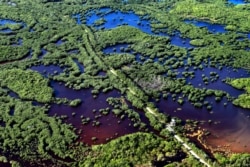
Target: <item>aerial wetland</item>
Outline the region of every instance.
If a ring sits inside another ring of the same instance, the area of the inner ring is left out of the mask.
[[[41,166],[70,167],[95,167],[146,166],[150,167],[197,166],[217,167],[230,166],[250,166],[250,16],[250,0],[203,0],[171,0],[167,1],[133,0],[122,1],[112,0],[10,0],[0,0],[0,166],[26,167]]]

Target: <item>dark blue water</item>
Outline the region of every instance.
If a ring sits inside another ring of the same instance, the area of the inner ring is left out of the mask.
[[[220,70],[216,68],[212,67],[204,67],[203,65],[203,70],[198,69],[196,70],[195,70],[192,68],[189,69],[189,71],[194,71],[194,73],[195,77],[191,79],[189,76],[186,80],[187,83],[191,83],[194,87],[201,88],[205,88],[217,90],[221,90],[229,93],[231,96],[238,97],[239,95],[244,93],[244,90],[239,90],[223,82],[224,79],[229,78],[240,78],[249,77],[249,73],[245,70],[241,69],[234,71],[233,68],[229,68],[225,67]],[[208,78],[214,78],[216,78],[212,76],[211,77],[210,72],[214,72],[219,75],[219,78],[211,82],[211,79],[209,79],[207,86],[203,81],[202,76],[203,75]],[[184,68],[180,68],[175,71],[179,72],[178,78],[183,77],[182,72],[185,71]]]
[[[17,99],[20,99],[19,95],[15,92],[10,89],[6,88],[7,92],[9,96]]]
[[[58,42],[57,40],[55,44],[58,46],[62,45],[64,42],[62,39],[59,39]]]
[[[126,44],[118,44],[116,45],[107,47],[104,49],[103,50],[104,54],[122,53],[129,53],[135,55],[135,61],[139,63],[142,63],[149,59],[148,57],[143,57],[141,54],[137,53],[136,53],[130,48],[127,47],[130,45]]]
[[[184,38],[180,37],[180,33],[175,33],[175,35],[171,36],[170,37],[172,46],[173,45],[175,45],[180,47],[189,48],[193,48],[193,47],[190,43],[190,39],[188,38]]]
[[[30,28],[29,32],[34,32],[34,29],[32,28]]]
[[[43,47],[41,50],[41,54],[39,55],[39,59],[42,59],[47,53],[47,49],[46,51]]]
[[[63,70],[61,67],[53,65],[46,65],[48,66],[42,65],[38,65],[40,66],[32,66],[30,69],[38,72],[42,75],[46,77],[54,75],[56,75],[62,72]]]
[[[185,20],[184,22],[188,24],[192,24],[198,27],[203,27],[207,28],[209,32],[214,33],[224,33],[228,31],[226,31],[224,26],[219,24],[212,24],[207,22],[194,20]]]
[[[123,50],[128,48],[128,44],[118,44],[114,46],[105,47],[107,48],[103,49],[103,51],[105,54],[109,54],[114,52],[115,53],[125,53],[125,50]]]
[[[186,80],[196,87],[200,87],[201,88],[205,87],[211,89],[216,89],[223,90],[230,93],[233,96],[237,96],[243,92],[232,87],[221,81],[228,77],[235,78],[244,77],[248,77],[249,75],[247,72],[241,69],[236,72],[234,72],[232,68],[224,68],[220,70],[216,68],[208,67],[203,67],[203,70],[196,70],[192,69],[195,73],[195,78],[192,79],[188,78]],[[114,28],[120,25],[125,23],[131,26],[138,28],[144,32],[155,35],[168,36],[163,33],[159,34],[155,34],[151,31],[150,24],[149,20],[143,20],[145,24],[138,25],[137,22],[142,22],[140,17],[135,14],[131,12],[125,13],[118,11],[114,12],[110,12],[110,8],[104,8],[96,12],[90,12],[90,14],[87,18],[87,25],[93,25],[95,21],[103,17],[107,22],[102,26],[106,29]],[[206,27],[210,31],[214,33],[225,33],[226,31],[223,25],[215,24],[211,24],[206,22],[191,20],[185,20],[185,22],[189,24],[193,24],[199,27]],[[190,39],[184,39],[180,37],[180,33],[176,32],[171,38],[171,44],[183,47],[189,48],[194,47],[189,43]],[[123,53],[128,48],[128,44],[118,44],[118,45],[106,47],[103,51],[105,54],[116,53]],[[218,79],[212,82],[209,81],[206,86],[202,79],[202,74],[209,78],[211,77],[209,72],[215,72],[219,75]],[[134,54],[137,62],[142,62],[139,54]],[[185,71],[183,67],[175,70],[180,73]],[[126,52],[133,54],[133,50],[130,49]],[[154,59],[155,63],[159,59]],[[181,77],[181,75],[178,76]]]
[[[74,61],[77,65],[81,73],[84,73],[84,66],[76,59],[74,59]]]

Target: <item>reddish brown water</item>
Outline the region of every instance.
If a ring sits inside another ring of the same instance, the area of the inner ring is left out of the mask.
[[[110,92],[106,93],[101,93],[98,97],[94,99],[91,93],[90,89],[75,91],[66,87],[55,82],[52,82],[52,86],[55,90],[55,96],[63,98],[66,97],[69,99],[74,99],[78,98],[82,99],[82,103],[76,107],[72,107],[64,105],[55,105],[57,104],[52,105],[48,115],[66,115],[69,117],[66,120],[67,123],[71,123],[75,127],[76,127],[78,131],[81,130],[80,136],[80,140],[89,145],[94,144],[98,144],[107,142],[107,139],[119,137],[120,136],[138,131],[139,130],[133,127],[131,121],[126,118],[122,120],[118,118],[111,112],[107,115],[103,115],[99,118],[95,119],[101,123],[99,127],[92,126],[92,122],[97,115],[102,115],[98,111],[100,109],[110,107],[106,101],[107,97],[119,97],[122,95],[118,91],[114,90]],[[81,115],[91,118],[90,123],[86,125],[82,125],[81,119]],[[96,141],[92,141],[91,137],[96,137],[97,139]],[[72,116],[73,111],[77,115]],[[98,110],[94,113],[93,111],[94,109]]]
[[[203,121],[206,123],[198,125],[201,127],[210,130],[211,134],[206,140],[207,144],[213,148],[224,146],[228,146],[229,149],[234,152],[246,152],[250,153],[250,119],[247,118],[250,114],[249,110],[244,109],[236,107],[229,103],[226,107],[222,106],[225,100],[217,104],[213,99],[209,98],[208,97],[209,101],[213,101],[213,109],[211,113],[204,108],[200,109],[194,108],[191,104],[187,103],[181,106],[174,102],[169,98],[168,100],[161,100],[157,105],[162,111],[171,115],[178,117],[183,120],[190,119],[199,121]],[[214,122],[209,125],[208,120],[212,120]]]
[[[162,112],[181,118],[182,120],[191,119],[206,122],[200,126],[209,130],[211,134],[206,140],[207,144],[212,147],[215,148],[223,146],[229,146],[230,149],[235,152],[250,152],[250,147],[249,143],[250,135],[250,119],[247,118],[250,114],[249,110],[236,107],[224,99],[218,103],[211,97],[205,99],[213,103],[213,109],[211,112],[203,108],[201,109],[195,108],[187,102],[182,107],[170,99],[166,100],[162,100],[156,104]],[[98,109],[110,107],[105,100],[109,97],[119,97],[122,95],[116,90],[114,90],[105,94],[101,93],[95,100],[93,97],[90,89],[76,91],[68,88],[56,82],[52,82],[51,84],[55,91],[55,96],[63,98],[74,99],[78,98],[82,99],[82,104],[76,107],[71,107],[64,105],[52,105],[49,114],[52,115],[56,114],[59,115],[68,115],[67,123],[70,123],[79,130],[81,130],[80,138],[79,140],[89,144],[96,144],[105,143],[109,139],[138,131],[138,130],[130,126],[131,122],[127,118],[119,123],[120,119],[115,117],[112,113],[97,119],[101,124],[99,127],[92,127],[92,122],[95,118],[95,116],[100,115]],[[82,125],[80,115],[91,118],[91,122],[86,125]],[[92,141],[91,137],[97,137],[97,141]],[[225,102],[229,103],[226,107],[222,106]],[[208,124],[208,120],[213,120],[212,124]],[[146,118],[144,116],[143,121],[148,123]],[[95,108],[97,112],[92,112]],[[75,116],[70,115],[75,112]],[[178,109],[182,108],[182,110]]]

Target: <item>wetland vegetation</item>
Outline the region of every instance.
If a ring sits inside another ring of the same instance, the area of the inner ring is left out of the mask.
[[[239,5],[234,1],[218,0],[212,1],[186,0],[164,1],[136,0],[119,1],[115,0],[93,0],[89,1],[79,0],[0,0],[0,139],[0,166],[87,166],[166,166],[246,166],[250,164],[250,146],[248,140],[250,136],[250,59],[249,47],[250,19],[248,0]]]

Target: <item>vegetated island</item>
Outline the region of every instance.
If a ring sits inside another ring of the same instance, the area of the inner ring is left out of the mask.
[[[249,76],[250,48],[250,17],[248,0],[244,5],[233,5],[233,1],[219,0],[212,1],[184,0],[167,1],[131,0],[124,1],[108,0],[103,1],[65,0],[0,0],[0,120],[0,166],[109,166],[166,166],[248,166],[250,162],[250,150],[247,139],[250,134],[250,115],[250,80]],[[238,137],[229,141],[230,135]],[[212,144],[219,140],[222,145]],[[220,133],[226,136],[216,136]]]

